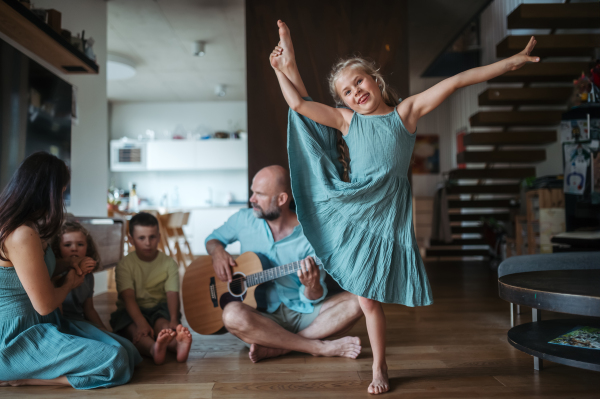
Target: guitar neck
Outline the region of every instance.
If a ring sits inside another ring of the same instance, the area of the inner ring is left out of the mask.
[[[273,268],[268,269],[261,272],[255,273],[246,277],[246,284],[248,287],[260,284],[288,275],[295,273],[301,268],[301,261],[296,261],[291,263]],[[314,259],[317,266],[322,266],[321,260],[315,257]]]

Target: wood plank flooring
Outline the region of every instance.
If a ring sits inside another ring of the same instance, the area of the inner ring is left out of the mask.
[[[508,345],[505,332],[510,328],[509,304],[498,298],[496,275],[485,262],[433,262],[426,264],[436,302],[432,306],[414,309],[401,306],[385,305],[388,321],[387,350],[392,390],[384,396],[417,399],[444,398],[598,398],[600,374],[547,362],[543,372],[534,372],[532,358]],[[21,398],[38,397],[62,399],[71,398],[204,398],[296,398],[319,398],[346,399],[371,397],[366,391],[370,380],[371,354],[363,318],[351,332],[363,339],[364,351],[357,360],[334,358],[318,358],[298,353],[254,364],[249,361],[247,349],[231,335],[209,336],[194,335],[194,344],[187,364],[178,364],[172,356],[165,365],[156,366],[147,359],[137,368],[133,380],[123,387],[80,392],[68,387],[34,387],[0,388],[0,397]],[[107,324],[117,295],[110,293],[95,298],[97,309]],[[519,318],[518,323],[531,321],[530,313],[528,308]],[[544,318],[561,317],[544,313]]]

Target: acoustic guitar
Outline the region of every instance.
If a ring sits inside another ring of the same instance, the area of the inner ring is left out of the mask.
[[[203,335],[214,334],[223,328],[222,315],[224,307],[230,302],[239,301],[255,308],[262,304],[266,306],[262,297],[265,293],[257,289],[262,284],[290,274],[296,273],[301,267],[299,261],[276,267],[272,267],[267,258],[262,255],[247,251],[236,259],[237,267],[233,268],[232,282],[222,282],[215,274],[210,256],[204,256],[196,259],[187,268],[184,275],[182,285],[182,297],[185,316],[190,327],[196,332]],[[322,266],[321,261],[315,257],[315,262],[318,266]]]

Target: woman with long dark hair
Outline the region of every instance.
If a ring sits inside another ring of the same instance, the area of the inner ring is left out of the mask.
[[[127,348],[119,341],[88,323],[74,323],[62,318],[58,308],[70,291],[82,283],[84,276],[80,270],[70,269],[62,286],[54,287],[50,279],[55,267],[54,253],[48,246],[49,240],[60,231],[64,213],[63,194],[71,177],[64,162],[52,155],[39,151],[25,159],[0,196],[0,385],[70,385],[79,389],[116,386],[127,383],[131,378],[134,366],[142,360],[135,349]]]

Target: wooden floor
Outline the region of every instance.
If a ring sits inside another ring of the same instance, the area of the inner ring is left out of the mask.
[[[509,328],[509,305],[498,298],[496,277],[485,262],[439,262],[426,264],[436,302],[432,306],[415,309],[399,306],[386,306],[388,325],[388,360],[392,390],[383,397],[429,398],[600,398],[600,374],[547,362],[543,372],[534,372],[532,358],[508,345],[505,334]],[[366,391],[370,380],[371,354],[363,318],[351,333],[363,339],[364,353],[356,360],[333,358],[318,358],[298,353],[254,364],[249,361],[247,349],[230,335],[202,336],[195,334],[192,352],[186,364],[178,364],[173,357],[165,365],[156,366],[146,359],[136,370],[133,380],[123,387],[79,392],[71,388],[37,387],[0,388],[0,398],[26,398],[41,395],[45,398],[158,398],[165,399],[188,398],[334,398],[346,399],[371,397]],[[115,294],[105,294],[96,298],[97,308],[106,322],[110,313],[114,308]],[[520,316],[519,323],[530,321],[530,311]]]

